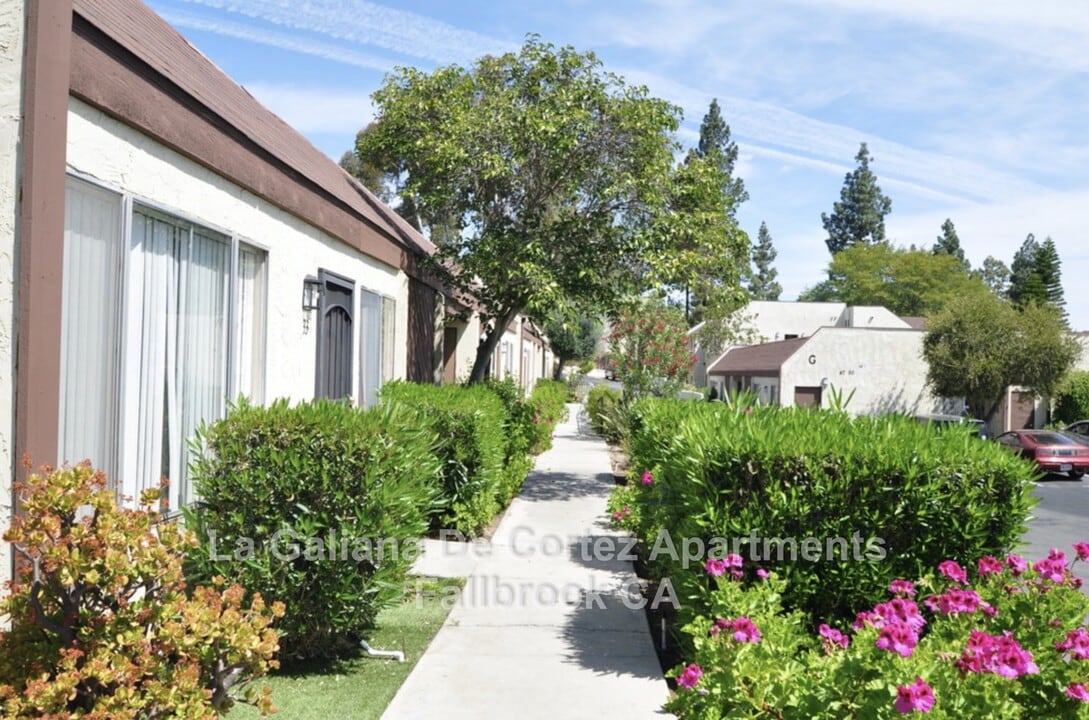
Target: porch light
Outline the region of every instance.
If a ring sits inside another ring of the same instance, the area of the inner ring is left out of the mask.
[[[302,302],[302,308],[307,311],[318,309],[320,301],[321,291],[321,284],[317,277],[309,275],[304,278]]]

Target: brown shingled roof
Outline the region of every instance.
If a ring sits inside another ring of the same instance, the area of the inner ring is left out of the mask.
[[[157,73],[177,86],[256,145],[310,182],[324,194],[344,205],[401,244],[427,254],[435,252],[434,245],[283,120],[266,108],[187,41],[164,20],[138,0],[73,0],[74,11],[111,39],[139,58]]]
[[[927,320],[925,317],[909,316],[900,316],[900,319],[909,325],[912,329],[919,330],[925,330]]]
[[[708,374],[778,375],[783,363],[810,339],[802,337],[732,349],[727,352],[708,369]]]

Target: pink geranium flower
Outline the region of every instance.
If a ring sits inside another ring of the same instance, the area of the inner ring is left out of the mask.
[[[888,589],[890,593],[900,596],[914,597],[916,593],[915,585],[911,581],[900,579],[896,579],[890,583]]]
[[[1084,561],[1089,561],[1089,542],[1078,542],[1073,545],[1079,560]]]
[[[1065,689],[1065,693],[1072,698],[1073,698],[1082,702],[1089,702],[1089,689],[1083,684],[1076,684],[1072,683]]]
[[[1009,554],[1006,559],[1006,564],[1012,571],[1014,575],[1019,575],[1026,571],[1028,568],[1027,562],[1020,556],[1015,554]]]
[[[825,624],[819,625],[819,632],[826,652],[831,652],[836,649],[843,649],[848,647],[850,643],[850,638],[840,631]]]
[[[901,685],[896,688],[896,712],[929,712],[934,705],[934,691],[926,681],[916,676],[915,682],[908,685]]]
[[[709,558],[705,562],[704,569],[707,574],[717,577],[722,575],[728,570],[726,560]]]
[[[877,648],[897,653],[903,657],[911,657],[918,642],[918,634],[912,626],[904,622],[894,621],[883,626],[875,643]]]
[[[648,470],[642,474],[641,481],[642,486],[648,486],[652,485],[654,481],[653,474]]]
[[[1002,562],[992,556],[986,556],[979,559],[977,563],[977,571],[978,575],[983,576],[991,574],[999,574],[1003,571],[1004,567]]]
[[[917,711],[925,713],[930,711],[935,703],[935,697],[932,688],[919,676],[913,684],[897,686],[897,698],[895,702],[895,709],[901,713],[908,713]]]
[[[1089,635],[1084,627],[1078,629],[1068,632],[1065,640],[1056,643],[1056,648],[1062,652],[1070,652],[1075,659],[1082,660],[1089,660]]]
[[[703,674],[703,670],[699,665],[693,664],[688,664],[682,672],[677,678],[677,684],[681,687],[687,689],[693,689],[698,683]]]
[[[740,617],[733,620],[722,618],[717,619],[708,633],[713,636],[725,631],[733,632],[731,636],[735,641],[745,643],[759,643],[761,640],[761,632],[753,622],[748,617]]]
[[[941,574],[952,580],[963,584],[967,584],[967,575],[964,569],[954,560],[945,560],[938,564],[938,569]]]

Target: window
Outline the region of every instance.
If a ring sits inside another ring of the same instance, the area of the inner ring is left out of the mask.
[[[192,499],[188,483],[188,443],[201,423],[223,417],[229,399],[243,393],[259,402],[263,399],[265,287],[265,253],[231,237],[141,205],[125,213],[126,198],[71,177],[67,189],[62,321],[62,359],[60,433],[61,460],[76,462],[87,457],[113,477],[122,495],[131,497],[169,477],[169,506],[174,510]]]
[[[374,405],[377,401],[377,394],[381,385],[393,377],[394,369],[395,312],[396,304],[394,299],[363,288],[361,292],[360,373],[360,404],[366,407]]]
[[[502,341],[502,377],[505,378],[513,375],[513,343],[506,341]]]

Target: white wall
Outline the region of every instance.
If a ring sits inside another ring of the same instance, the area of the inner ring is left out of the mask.
[[[455,353],[456,382],[460,383],[467,380],[474,364],[481,337],[481,324],[479,314],[474,313],[466,319],[463,327],[459,324],[459,333]]]
[[[765,301],[753,301],[740,311],[743,318],[743,326],[752,330],[758,336],[754,343],[771,342],[786,339],[787,334],[806,337],[816,332],[818,328],[846,324],[843,316],[847,305],[840,303],[820,303]]]
[[[1075,361],[1074,370],[1089,371],[1089,334],[1079,333],[1076,337],[1080,345],[1081,351],[1079,358]]]
[[[396,299],[396,317],[394,377],[405,377],[408,280],[404,273],[362,254],[291,215],[82,102],[71,98],[69,104],[67,157],[70,168],[167,211],[239,237],[268,251],[267,348],[265,386],[265,400],[285,397],[295,401],[314,396],[316,354],[315,317],[301,309],[303,278],[324,268],[355,280],[357,317],[360,286]],[[356,393],[358,397],[359,322],[355,322]]]
[[[824,328],[819,330],[792,356],[783,364],[781,374],[781,405],[793,405],[795,387],[813,387],[825,385],[822,395],[822,407],[828,407],[833,387],[846,398],[853,389],[854,395],[845,409],[854,415],[902,412],[913,414],[927,414],[951,409],[926,388],[927,365],[922,355],[923,331],[884,329]]]
[[[846,309],[844,325],[848,327],[864,328],[909,329],[909,325],[895,314],[883,306],[851,306]]]
[[[20,0],[6,1],[0,4],[0,535],[6,532],[11,516],[13,458],[12,453],[14,410],[14,357],[13,330],[15,319],[15,279],[14,259],[17,218],[18,187],[21,178],[19,140],[21,131],[23,46],[25,23],[24,1]],[[9,580],[12,561],[9,544],[0,541],[0,588]]]

